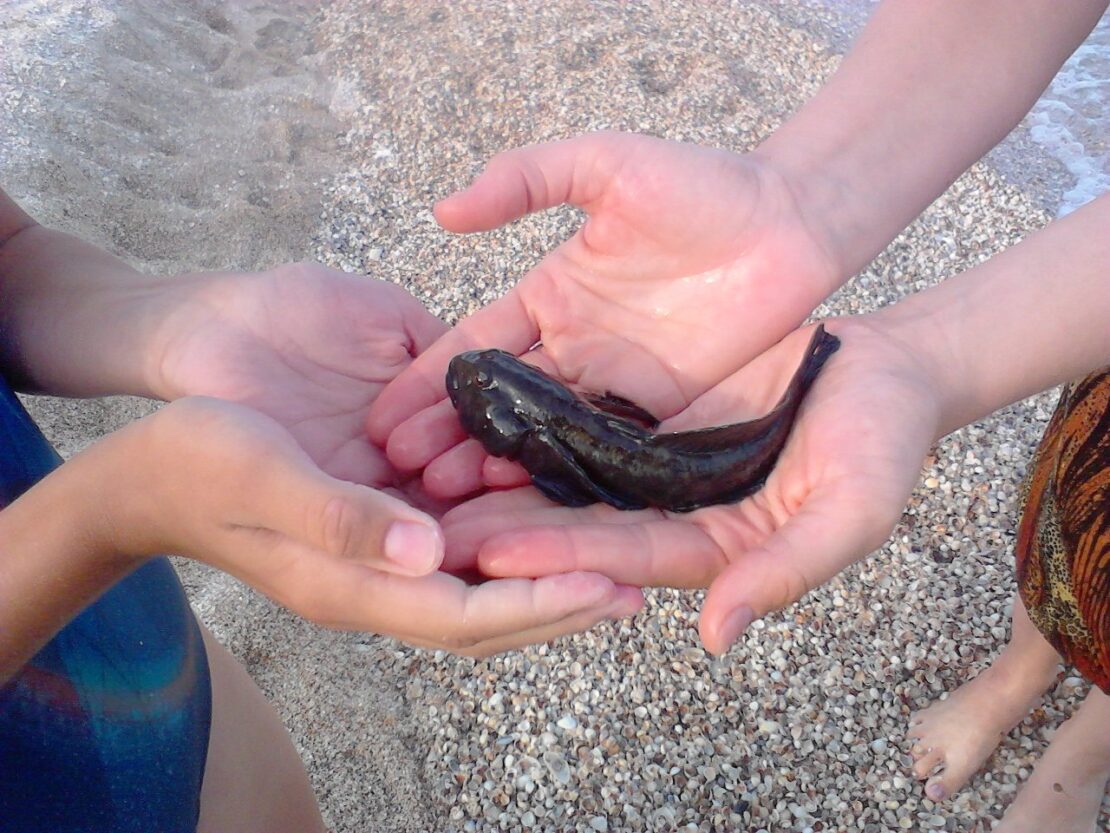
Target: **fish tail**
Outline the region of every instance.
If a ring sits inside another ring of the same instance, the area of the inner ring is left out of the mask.
[[[789,391],[788,395],[803,396],[814,381],[829,357],[839,349],[840,339],[826,331],[823,324],[819,324],[807,348],[804,359],[790,386],[793,390]]]
[[[776,406],[762,419],[770,423],[785,417],[783,424],[787,426],[787,431],[811,386],[827,361],[840,347],[840,339],[826,331],[823,324],[819,324],[816,328],[801,362]]]

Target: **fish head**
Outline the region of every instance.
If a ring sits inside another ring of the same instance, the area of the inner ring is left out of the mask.
[[[479,440],[488,453],[513,458],[529,431],[543,421],[537,404],[543,402],[542,392],[535,383],[537,377],[550,378],[505,351],[488,349],[460,353],[450,361],[445,381],[448,395],[467,434]]]

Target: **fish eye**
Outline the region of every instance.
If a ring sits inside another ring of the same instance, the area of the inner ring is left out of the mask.
[[[496,386],[496,382],[489,373],[484,370],[478,370],[475,376],[475,381],[476,385],[479,389],[486,390],[492,389]]]

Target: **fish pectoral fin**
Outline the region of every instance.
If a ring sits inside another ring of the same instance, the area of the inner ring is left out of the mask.
[[[520,461],[530,473],[532,482],[544,495],[561,504],[574,507],[589,505],[601,501],[620,509],[644,509],[644,504],[632,502],[596,484],[564,445],[556,439],[540,433],[533,433],[528,436],[521,450]]]
[[[576,484],[569,482],[557,474],[536,474],[531,477],[532,483],[542,494],[552,500],[563,505],[573,507],[580,507],[590,505],[598,502],[597,498],[587,491],[580,490]]]
[[[594,393],[581,393],[583,399],[598,409],[606,413],[635,422],[651,430],[655,429],[659,425],[659,420],[644,408],[633,402],[610,392],[602,394]]]

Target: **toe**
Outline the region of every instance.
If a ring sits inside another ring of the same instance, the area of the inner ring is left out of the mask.
[[[971,778],[979,767],[981,759],[977,757],[968,759],[959,753],[955,753],[945,759],[943,771],[937,773],[926,783],[926,793],[930,799],[936,801],[943,800],[953,795],[962,788]],[[934,797],[931,788],[940,798]]]
[[[929,749],[914,763],[913,770],[916,776],[920,779],[924,779],[931,775],[934,769],[944,761],[944,756],[941,751],[934,749]]]
[[[939,802],[948,798],[951,793],[945,783],[944,776],[944,772],[934,777],[927,782],[925,789],[926,796],[935,802]]]

